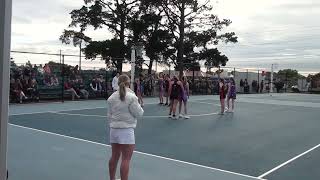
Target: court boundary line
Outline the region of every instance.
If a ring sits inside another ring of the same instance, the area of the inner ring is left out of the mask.
[[[107,118],[107,116],[99,115],[82,114],[80,114],[66,113],[56,112],[52,112],[50,113],[62,115],[76,116],[91,117],[96,117]],[[220,113],[218,112],[213,112],[215,113],[199,114],[189,115],[187,116],[194,117],[201,117],[205,116],[216,115]],[[142,116],[142,118],[168,118],[168,116]]]
[[[252,179],[265,180],[265,179],[258,177],[256,177],[239,173],[234,172],[220,169],[202,165],[194,163],[183,161],[165,157],[147,153],[142,152],[138,151],[134,151],[134,153],[152,157],[166,160],[180,163],[203,168],[217,171],[227,173],[244,177],[247,177]],[[79,138],[74,137],[60,134],[42,130],[28,127],[18,125],[10,123],[7,123],[10,125],[14,127],[25,129],[29,130],[43,133],[65,138],[79,141],[88,143],[102,146],[107,147],[111,147],[110,145],[96,142]]]
[[[107,104],[106,106],[102,106],[87,108],[72,109],[57,111],[39,111],[33,112],[19,113],[9,114],[9,116],[14,116],[27,115],[38,114],[47,113],[51,113],[64,112],[69,111],[86,110],[90,110],[94,109],[107,108]],[[188,101],[189,102],[197,102],[207,100],[215,100],[213,99],[197,99]],[[153,102],[149,103],[144,103],[145,105],[149,105],[158,104],[158,102]],[[216,104],[211,104],[214,105]]]
[[[307,154],[320,147],[320,144],[317,145],[302,153],[290,159],[283,163],[268,171],[257,177],[262,178],[263,178],[278,170],[283,167],[291,163],[301,157]]]

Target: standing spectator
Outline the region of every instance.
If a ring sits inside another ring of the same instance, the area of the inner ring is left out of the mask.
[[[244,93],[244,82],[242,78],[240,81],[240,92],[243,93]]]
[[[226,95],[227,91],[226,93],[226,88],[225,84],[224,79],[220,79],[219,84],[219,90],[220,100],[221,110],[220,115],[223,115],[225,110],[225,101]]]
[[[115,77],[114,77],[112,81],[112,85],[113,91],[117,91],[119,89],[118,82],[118,77],[121,75],[119,74],[121,73],[117,72]]]
[[[150,82],[151,90],[151,96],[154,96],[154,92],[155,80],[155,75],[154,73],[151,77],[151,84]]]
[[[159,76],[158,80],[159,90],[159,99],[160,103],[158,104],[163,105],[163,101],[164,89],[164,80],[163,76],[164,77],[162,73],[160,73]]]
[[[245,79],[244,84],[244,91],[245,93],[249,93],[250,91],[249,83],[248,83],[247,79]]]
[[[264,89],[264,80],[262,80],[260,84],[260,93],[262,93]]]
[[[170,106],[168,103],[169,96],[169,92],[170,80],[170,76],[167,74],[165,77],[164,84],[164,88],[165,92],[164,95],[166,98],[166,103],[165,104],[166,106]]]
[[[252,83],[252,92],[256,92],[257,86],[258,84],[256,80],[253,80]]]
[[[130,85],[130,81],[129,77],[125,75],[121,75],[119,78],[119,90],[115,92],[108,98],[107,102],[108,106],[107,111],[107,117],[109,122],[110,130],[110,143],[112,147],[112,153],[111,157],[109,161],[109,176],[110,180],[115,180],[116,171],[118,162],[121,155],[121,163],[120,170],[121,180],[128,180],[129,171],[130,163],[135,146],[135,139],[134,130],[137,124],[137,118],[141,117],[144,112],[138,102],[138,98],[137,98],[129,87]]]

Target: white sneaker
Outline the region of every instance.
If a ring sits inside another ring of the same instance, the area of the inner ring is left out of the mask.
[[[190,116],[186,115],[183,117],[186,119],[190,119]]]
[[[172,115],[168,115],[169,120],[170,119],[174,117]]]
[[[177,120],[179,118],[176,116],[172,116],[173,121],[174,120]]]
[[[179,118],[183,118],[183,115],[181,114],[179,114]]]

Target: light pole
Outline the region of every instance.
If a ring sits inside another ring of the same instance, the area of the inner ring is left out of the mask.
[[[131,49],[131,80],[130,87],[133,91],[134,89],[134,83],[135,67],[135,46],[132,46]]]
[[[131,47],[131,80],[130,87],[133,91],[134,89],[134,85],[135,71],[136,61],[136,57],[142,57],[142,52],[143,46],[141,42],[137,42],[136,44]]]

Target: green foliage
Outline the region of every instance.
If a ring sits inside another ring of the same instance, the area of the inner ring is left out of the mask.
[[[285,70],[280,70],[277,74],[278,78],[280,78],[284,80],[287,79],[299,79],[306,78],[306,77],[300,74],[299,74],[297,70],[289,69],[283,69]]]
[[[87,42],[87,46],[83,50],[87,58],[91,58],[95,59],[99,54],[104,58],[111,57],[112,63],[116,66],[119,71],[122,71],[122,64],[124,60],[127,55],[126,45],[127,29],[132,18],[131,18],[138,10],[139,2],[141,1],[135,0],[124,0],[120,1],[116,0],[105,1],[101,0],[84,0],[84,5],[79,9],[75,9],[70,13],[72,21],[68,27],[72,29],[65,30],[60,38],[61,41],[66,44],[70,44],[72,40],[74,45],[79,45],[83,41]],[[94,29],[107,28],[109,31],[106,32],[106,34],[110,31],[116,36],[111,40],[107,40],[97,41],[93,40],[89,37],[85,36],[84,32],[89,28],[87,27],[94,27]],[[117,49],[114,52],[109,49],[111,49],[110,45],[118,47],[111,47]],[[120,41],[121,43],[117,42]]]
[[[212,13],[212,7],[208,0],[203,3],[199,0],[120,0],[112,0],[108,1],[98,0],[84,0],[84,5],[79,9],[73,10],[70,14],[72,19],[68,29],[64,30],[60,38],[63,43],[68,44],[72,43],[76,46],[85,41],[87,45],[83,50],[87,59],[96,59],[101,56],[103,60],[107,61],[111,60],[120,72],[125,58],[129,57],[131,45],[138,42],[142,42],[145,48],[146,54],[150,59],[149,70],[151,72],[153,61],[162,61],[168,65],[171,60],[176,67],[180,71],[193,65],[199,65],[199,61],[205,61],[207,66],[218,66],[227,64],[228,58],[216,49],[212,47],[221,43],[237,43],[237,38],[234,32],[221,33],[223,29],[231,24],[231,20],[225,19],[219,19],[216,15]],[[96,41],[85,35],[85,31],[91,26],[95,29],[106,28],[115,35],[113,39],[109,40]]]

